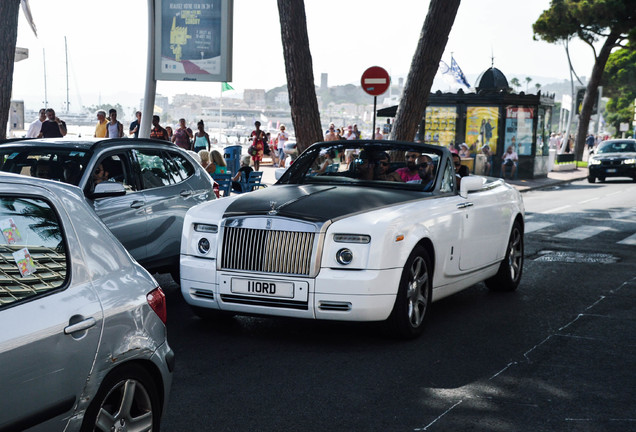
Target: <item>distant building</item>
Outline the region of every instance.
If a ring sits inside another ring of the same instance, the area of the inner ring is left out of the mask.
[[[320,90],[327,90],[328,88],[328,73],[321,73],[321,79]]]
[[[157,114],[162,115],[160,114],[168,110],[170,104],[167,96],[164,96],[157,94],[155,98],[155,105],[155,111],[158,111]],[[140,107],[144,107],[144,100],[143,97],[140,101]],[[157,108],[159,108],[159,110],[156,109]]]
[[[266,94],[265,90],[261,89],[245,89],[244,91],[243,98],[244,102],[251,106],[266,106]]]

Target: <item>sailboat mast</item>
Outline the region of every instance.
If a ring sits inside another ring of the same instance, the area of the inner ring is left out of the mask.
[[[67,44],[67,40],[66,36],[64,37],[65,43],[65,51],[66,71],[66,113],[70,112],[69,111],[69,87],[68,76],[69,78],[68,69],[68,55]]]
[[[43,58],[44,78],[44,107],[48,109],[48,105],[47,86],[46,67],[45,53],[45,49],[43,47]]]

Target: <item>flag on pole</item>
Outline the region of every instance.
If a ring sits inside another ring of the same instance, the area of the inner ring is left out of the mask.
[[[232,90],[234,90],[233,87],[226,82],[222,82],[222,92]]]
[[[470,86],[465,77],[462,71],[453,57],[451,55],[451,64],[450,71],[453,75],[456,81],[461,84],[466,86],[466,87],[470,88]]]

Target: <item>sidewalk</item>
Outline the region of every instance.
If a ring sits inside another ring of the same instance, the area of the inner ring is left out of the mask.
[[[547,177],[543,178],[523,180],[507,180],[508,183],[514,186],[521,192],[545,188],[578,180],[586,179],[588,175],[588,168],[579,168],[574,170],[557,172],[557,171],[550,172]],[[260,169],[263,173],[262,182],[268,185],[272,185],[276,182],[275,175],[275,168],[269,159],[264,159]]]

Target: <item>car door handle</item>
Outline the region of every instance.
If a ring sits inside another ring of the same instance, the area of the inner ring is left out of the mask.
[[[471,202],[466,202],[457,205],[457,208],[461,209],[473,206],[474,204]]]
[[[142,201],[136,200],[131,203],[130,207],[135,209],[140,208],[144,206],[144,202]]]
[[[184,190],[180,192],[180,196],[184,197],[188,197],[188,196],[192,195],[192,191],[186,190]]]
[[[96,322],[95,318],[91,317],[84,320],[74,324],[68,326],[64,328],[64,333],[67,334],[73,334],[73,333],[86,330],[94,326]]]

